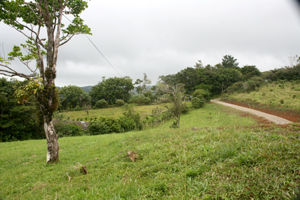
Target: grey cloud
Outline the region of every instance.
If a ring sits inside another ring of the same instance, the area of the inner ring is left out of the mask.
[[[89,2],[89,8],[81,15],[86,23],[91,27],[93,35],[89,37],[122,76],[129,76],[133,79],[142,78],[145,72],[154,84],[160,75],[176,73],[182,69],[194,65],[197,60],[201,60],[205,64],[214,65],[221,62],[223,55],[230,54],[237,58],[240,65],[255,65],[262,71],[283,67],[289,56],[299,54],[300,12],[292,0],[246,0],[242,1],[238,0],[160,0],[107,0],[99,1],[95,0]],[[59,56],[57,85],[61,86],[70,84],[83,86],[96,84],[100,81],[102,76],[110,77],[119,76],[97,51],[85,36],[80,35],[74,37],[69,43],[59,49]],[[23,41],[22,36],[0,22],[1,33],[1,42],[8,48],[12,48],[13,43],[17,44]]]

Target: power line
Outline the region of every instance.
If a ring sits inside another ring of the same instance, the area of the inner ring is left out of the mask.
[[[93,45],[97,50],[109,64],[118,74],[122,77],[122,76],[113,66],[109,61],[97,47],[87,35],[85,35],[88,39]]]
[[[92,44],[100,54],[107,62],[119,75],[121,77],[123,77],[116,69],[109,61],[104,55],[93,42],[87,35],[85,35],[87,38]],[[64,14],[63,16],[72,23],[70,19],[68,19]]]

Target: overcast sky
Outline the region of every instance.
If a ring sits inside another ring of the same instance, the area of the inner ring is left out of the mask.
[[[59,55],[56,85],[60,86],[71,85],[84,86],[97,84],[104,77],[129,76],[134,80],[138,78],[142,79],[145,72],[155,85],[160,75],[174,74],[187,67],[192,67],[200,59],[204,65],[210,64],[214,65],[221,62],[224,55],[232,55],[238,60],[240,68],[246,65],[256,65],[259,70],[264,71],[282,67],[289,64],[289,57],[300,53],[300,10],[293,0],[125,0],[93,0],[89,2],[89,7],[81,16],[92,30],[93,35],[89,37],[114,67],[117,72],[111,67],[84,35],[75,36],[69,43],[59,49]],[[9,52],[15,44],[19,44],[25,41],[24,37],[13,29],[0,22],[0,41],[3,45],[5,53]],[[14,62],[13,67],[20,68],[21,64]]]

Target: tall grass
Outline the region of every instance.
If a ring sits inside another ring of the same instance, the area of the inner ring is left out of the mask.
[[[299,81],[295,81],[293,82],[273,82],[261,87],[257,90],[247,93],[233,94],[226,96],[226,99],[230,99],[234,100],[248,102],[253,103],[258,103],[270,106],[271,107],[276,107],[277,109],[288,110],[293,110],[299,112],[300,112],[300,85]]]

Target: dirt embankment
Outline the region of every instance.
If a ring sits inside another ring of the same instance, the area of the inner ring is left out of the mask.
[[[249,108],[256,110],[273,115],[286,119],[293,122],[300,122],[300,113],[291,112],[285,111],[274,110],[269,108],[267,108],[267,106],[262,105],[242,103],[241,102],[226,100],[221,100],[223,101],[227,103],[228,103],[244,107]]]

